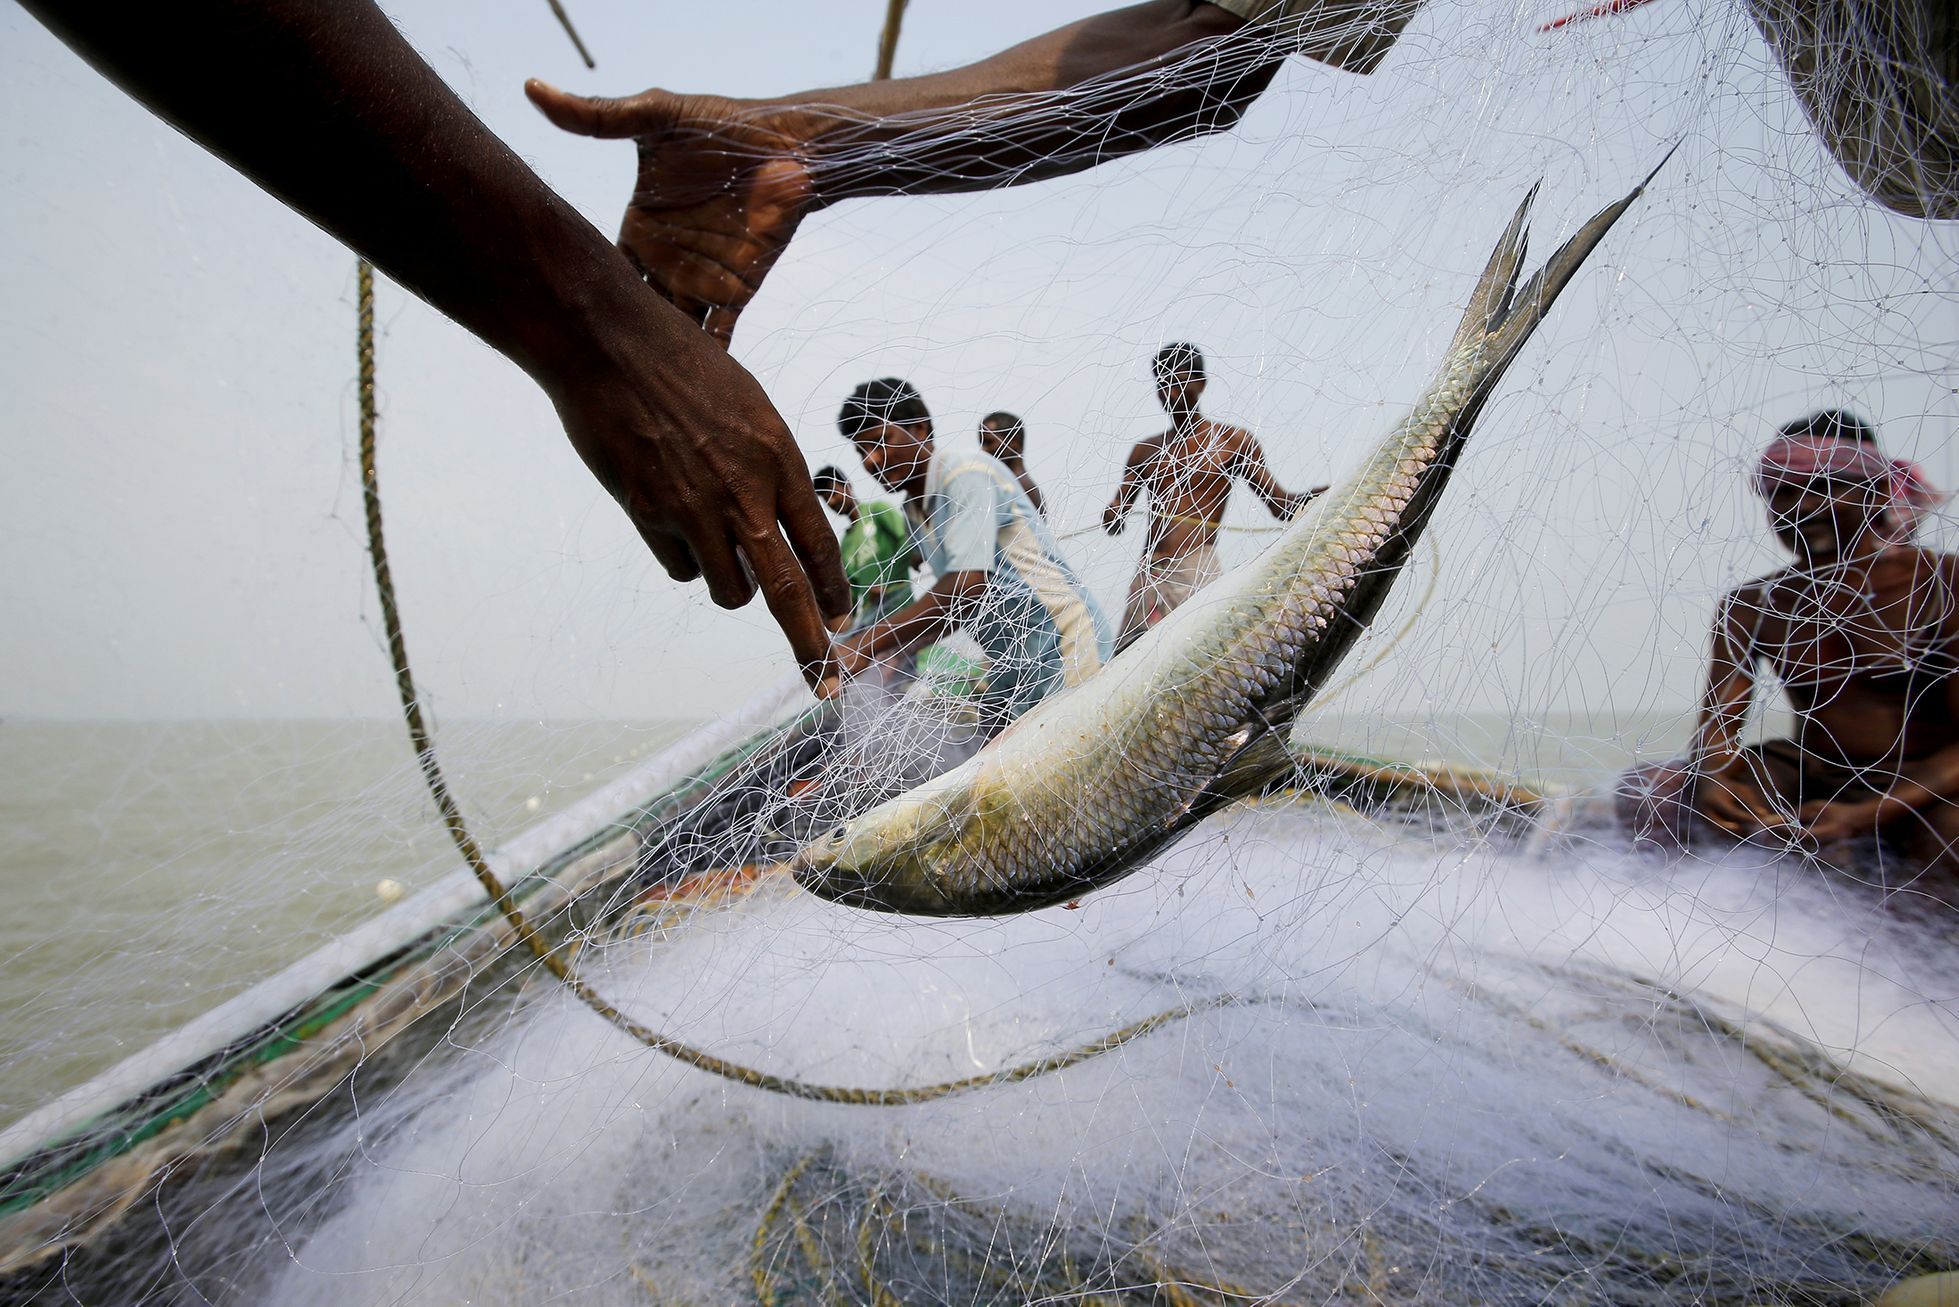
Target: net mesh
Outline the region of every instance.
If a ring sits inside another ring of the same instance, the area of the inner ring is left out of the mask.
[[[498,426],[445,415],[421,390],[422,310],[381,288],[382,465],[409,639],[448,775],[495,868],[587,985],[651,1030],[767,1074],[872,1091],[954,1082],[1045,1063],[1168,1013],[1139,1037],[1059,1069],[907,1107],[810,1102],[733,1083],[654,1052],[595,1015],[524,953],[448,850],[396,723],[6,723],[0,735],[12,860],[0,1297],[41,1302],[1600,1302],[1867,1303],[1901,1278],[1959,1268],[1959,1047],[1947,882],[1885,848],[1830,868],[1776,841],[1659,858],[1615,825],[1611,778],[1684,749],[1722,596],[1786,562],[1749,487],[1756,452],[1782,421],[1828,406],[1874,418],[1885,450],[1953,486],[1959,250],[1949,211],[1952,83],[1937,13],[1822,5],[1813,62],[1792,57],[1805,7],[1658,0],[1541,31],[1565,10],[1463,4],[1422,10],[1375,74],[1347,76],[1281,50],[1353,43],[1357,19],[1255,29],[1191,59],[1039,98],[999,97],[904,131],[842,126],[821,180],[865,194],[911,174],[975,194],[864,198],[813,215],[743,318],[735,348],[822,463],[882,496],[834,425],[842,396],[875,375],[913,381],[950,447],[994,409],[1019,413],[1053,535],[1112,618],[1136,565],[1141,521],[1112,539],[1099,522],[1130,445],[1163,426],[1148,361],[1169,340],[1197,341],[1210,369],[1203,411],[1253,431],[1287,489],[1341,481],[1430,380],[1496,232],[1533,181],[1538,251],[1680,149],[1572,285],[1492,399],[1405,579],[1293,735],[1313,761],[1284,792],[1233,807],[1082,902],[997,920],[931,921],[851,911],[795,890],[780,864],[813,837],[973,753],[984,723],[957,684],[874,675],[825,708],[783,682],[776,636],[658,579],[589,487],[536,490],[544,509],[497,500],[467,452]],[[1069,174],[1119,142],[1133,104],[1196,94],[1227,128]],[[384,712],[388,663],[376,603],[345,585],[329,623],[371,671],[357,711]],[[318,529],[345,577],[362,566],[351,453]],[[904,27],[923,61],[962,62],[991,42],[918,5]],[[1276,524],[1241,486],[1218,543],[1227,570],[1254,560]],[[522,575],[469,561],[507,557],[455,503],[476,495],[521,532]],[[489,43],[443,68],[457,82],[530,71]],[[122,703],[98,664],[77,661],[66,702]],[[24,411],[104,423],[74,399],[40,400],[23,363]],[[353,392],[330,388],[322,428],[352,448]],[[1765,680],[1749,738],[1787,735],[1788,716]],[[952,133],[987,144],[980,176],[949,178]],[[757,41],[734,16],[701,16],[703,46]],[[352,281],[315,296],[344,341]],[[278,565],[240,552],[229,565],[268,592]],[[239,628],[268,640],[291,615],[276,606]],[[623,38],[576,14],[600,60]],[[1950,546],[1951,521],[1933,510],[1919,539]],[[202,312],[157,306],[153,333]],[[1907,106],[1867,120],[1831,106]]]

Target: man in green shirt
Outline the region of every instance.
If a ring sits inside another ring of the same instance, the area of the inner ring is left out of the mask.
[[[859,501],[841,469],[827,465],[814,472],[813,481],[818,494],[832,511],[849,522],[840,544],[845,575],[850,585],[853,603],[852,629],[863,628],[911,599],[910,571],[920,560],[912,543],[909,523],[900,507],[887,500]]]
[[[840,543],[843,566],[853,597],[851,630],[862,630],[908,603],[914,596],[908,573],[922,564],[906,513],[890,500],[859,500],[842,470],[832,465],[817,469],[812,478],[817,492],[830,509],[849,523]],[[970,697],[984,682],[984,663],[940,642],[920,649],[908,667],[918,693]]]

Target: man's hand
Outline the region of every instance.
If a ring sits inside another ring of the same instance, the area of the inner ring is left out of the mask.
[[[710,339],[643,287],[627,281],[607,308],[587,313],[588,328],[598,347],[559,356],[566,362],[538,371],[577,450],[604,486],[614,495],[667,573],[681,582],[704,576],[715,603],[732,608],[746,603],[758,588],[812,686],[829,673],[830,621],[850,612],[850,590],[841,570],[840,553],[793,438],[756,381]]]
[[[1735,772],[1715,772],[1702,777],[1697,788],[1694,805],[1701,815],[1720,828],[1742,839],[1763,833],[1788,832],[1792,824],[1792,814],[1781,811],[1768,795],[1751,780]]]
[[[1874,834],[1888,824],[1917,810],[1908,800],[1893,793],[1865,800],[1853,801],[1819,800],[1802,805],[1799,816],[1804,829],[1820,843]]]
[[[814,129],[803,114],[787,110],[765,112],[741,102],[702,96],[676,96],[657,89],[618,99],[573,96],[534,79],[524,86],[530,100],[551,122],[567,131],[600,139],[635,138],[640,156],[637,183],[622,223],[619,245],[654,289],[725,346],[740,316],[816,200],[802,145]]]
[[[813,683],[828,664],[824,613],[843,613],[849,600],[836,544],[787,429],[755,381],[698,329],[707,310],[681,296],[693,322],[646,287],[630,262],[474,117],[370,0],[183,0],[168,6],[111,7],[74,0],[27,0],[50,29],[144,103],[524,368],[550,395],[578,452],[623,507],[666,570],[678,580],[705,575],[715,602],[734,607],[760,589]],[[696,264],[726,267],[735,254],[707,249]],[[710,178],[700,189],[732,204],[726,186]],[[753,191],[768,171],[765,159],[754,170]]]
[[[1841,840],[1875,833],[1878,825],[1878,805],[1871,802],[1855,801],[1818,801],[1803,805],[1800,816],[1803,829],[1821,845]]]

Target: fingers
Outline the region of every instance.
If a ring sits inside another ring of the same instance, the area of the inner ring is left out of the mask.
[[[806,470],[799,460],[789,460],[784,484],[778,496],[777,515],[822,614],[831,620],[847,616],[852,608],[852,592],[842,569],[839,541],[833,533]]]
[[[709,334],[726,348],[731,346],[732,334],[742,309],[743,304],[725,304],[708,307],[702,315],[702,325]]]
[[[838,672],[831,658],[831,631],[820,612],[801,561],[772,527],[745,538],[739,547],[772,616],[784,632],[807,681],[822,694],[826,682],[838,679]]]
[[[690,534],[690,540],[700,567],[700,574],[706,581],[712,601],[719,607],[733,609],[744,606],[755,593],[755,584],[743,559],[725,532],[727,527],[715,521]]]
[[[700,578],[701,570],[692,552],[685,541],[662,530],[635,521],[635,525],[645,543],[672,580],[684,583]]]
[[[654,224],[635,222],[630,215],[617,245],[645,282],[659,295],[726,349],[731,346],[732,334],[740,315],[753,295],[753,290],[722,264],[686,248],[673,239],[676,229]]]
[[[570,94],[533,77],[524,84],[525,94],[546,118],[561,129],[577,134],[604,139],[618,139],[637,135],[639,116],[635,111],[635,98],[586,97]]]

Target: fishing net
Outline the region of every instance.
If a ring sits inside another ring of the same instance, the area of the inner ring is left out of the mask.
[[[1782,422],[1825,407],[1859,412],[1933,486],[1959,485],[1959,229],[1913,214],[1950,211],[1951,69],[1938,13],[1660,0],[1581,14],[1540,6],[1430,6],[1366,77],[1291,57],[1257,97],[1235,96],[1286,41],[1342,43],[1354,25],[1250,30],[1189,63],[1119,75],[1036,104],[1005,96],[889,140],[845,128],[826,185],[946,168],[952,127],[1028,186],[845,202],[808,218],[734,340],[809,454],[881,497],[834,420],[842,397],[873,376],[911,380],[953,450],[995,409],[1019,414],[1050,531],[1110,620],[1120,615],[1144,528],[1100,525],[1130,445],[1163,428],[1148,361],[1168,341],[1195,341],[1209,367],[1203,411],[1253,431],[1287,490],[1345,478],[1431,379],[1495,237],[1535,181],[1532,263],[1679,148],[1559,301],[1491,399],[1405,577],[1291,734],[1299,769],[1081,901],[1005,918],[931,920],[850,910],[796,889],[782,863],[815,836],[971,755],[986,739],[970,643],[816,705],[760,612],[724,613],[660,576],[519,375],[388,283],[374,294],[382,493],[407,648],[458,814],[575,992],[537,959],[452,849],[397,719],[383,606],[367,576],[350,259],[127,103],[16,14],[3,95],[76,113],[8,146],[22,303],[7,364],[23,433],[19,474],[0,488],[15,576],[0,751],[10,859],[0,1299],[83,1303],[1868,1303],[1905,1278],[1959,1268],[1959,1025],[1950,881],[1885,845],[1832,867],[1775,840],[1662,855],[1617,822],[1614,777],[1685,751],[1721,597],[1785,562],[1751,489],[1755,455]],[[884,6],[643,13],[591,5],[576,14],[610,91],[638,82],[770,94],[861,77]],[[629,151],[560,136],[510,93],[526,74],[587,86],[543,7],[537,15],[401,14],[414,43],[557,186],[608,227],[627,197]],[[953,66],[1096,7],[917,5],[905,14],[898,73]],[[1054,177],[1124,132],[1123,107],[1164,86],[1237,105],[1194,138]],[[1281,528],[1240,486],[1218,542],[1225,569],[1248,565]],[[1789,717],[1765,678],[1748,738],[1787,736]],[[1937,507],[1917,527],[1927,547],[1959,544]]]

